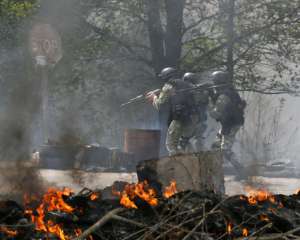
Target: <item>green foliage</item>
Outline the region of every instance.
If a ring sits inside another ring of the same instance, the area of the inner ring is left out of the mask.
[[[254,0],[235,0],[234,12],[230,12],[229,4],[233,0],[186,0],[183,14],[184,20],[182,43],[182,55],[180,61],[182,70],[199,72],[228,67],[227,43],[228,19],[232,14],[234,19],[232,46],[233,66],[235,73],[235,82],[245,89],[267,89],[287,90],[297,88],[298,71],[294,69],[299,61],[299,48],[300,22],[299,18],[300,4],[299,0],[272,0],[268,1]],[[143,1],[122,0],[102,1],[88,0],[87,5],[91,6],[88,11],[88,21],[96,30],[93,42],[86,45],[87,53],[93,55],[98,58],[97,51],[105,49],[106,53],[120,54],[122,58],[127,56],[127,59],[145,63],[149,67],[154,67],[151,58],[154,53],[150,46],[147,22],[147,9]],[[164,1],[160,0],[160,12],[164,38],[167,32],[166,15]]]
[[[0,41],[4,44],[8,43],[9,44],[13,44],[11,41],[16,39],[17,35],[16,31],[17,31],[19,26],[32,15],[39,6],[39,0],[0,0]]]
[[[215,48],[218,46],[218,42],[214,39],[205,36],[201,36],[197,38],[187,42],[183,45],[183,54],[184,56],[181,62],[181,67],[187,71],[201,72],[211,68],[213,63],[217,64],[217,63],[221,65],[220,60],[220,56],[216,54],[208,55],[207,56],[206,52]]]
[[[34,0],[17,1],[15,0],[1,0],[0,3],[0,17],[3,19],[8,20],[13,22],[18,21],[28,16],[33,12],[36,7],[37,2]]]
[[[263,84],[265,89],[280,89],[289,92],[293,92],[299,83],[290,80],[299,78],[296,68],[297,59],[299,55],[299,19],[300,2],[296,0],[292,0],[288,1],[280,0],[263,1],[253,0],[248,1],[244,0],[238,0],[236,7],[236,17],[235,33],[238,39],[235,44],[234,55],[235,53],[235,66],[237,79],[244,88],[262,88]]]

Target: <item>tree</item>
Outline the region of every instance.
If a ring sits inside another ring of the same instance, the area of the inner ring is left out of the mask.
[[[33,0],[14,1],[2,0],[0,6],[2,19],[0,29],[10,29],[10,34],[1,34],[1,38],[11,36],[15,41],[6,41],[6,44],[19,48],[28,43],[24,40],[17,42],[19,34],[13,34],[16,28],[25,33],[24,24],[38,8],[35,20],[44,20],[54,25],[62,35],[64,50],[64,56],[61,62],[50,71],[50,99],[56,116],[62,116],[70,101],[75,107],[74,112],[81,112],[82,122],[88,121],[89,135],[96,133],[103,136],[120,122],[118,114],[120,104],[139,93],[163,85],[155,76],[162,68],[169,65],[178,67],[182,72],[186,71],[203,72],[226,68],[231,72],[236,85],[242,90],[248,90],[266,93],[280,93],[285,92],[294,93],[298,84],[296,63],[299,55],[298,41],[299,37],[299,3],[295,0],[290,0],[287,5],[286,0],[272,0],[268,1],[254,0],[108,0],[99,1],[93,0],[66,0],[55,3],[51,0],[40,1],[41,7]],[[25,71],[16,70],[22,59],[18,56],[8,71],[2,64],[0,74],[7,73],[3,78],[7,82],[18,82],[20,78],[16,73]],[[23,14],[6,14],[12,3],[20,4],[27,2],[33,5],[20,5]],[[1,45],[8,52],[8,47]],[[140,118],[142,122],[148,117]],[[139,110],[133,112],[139,115]],[[8,56],[15,56],[9,52]]]
[[[284,92],[293,93],[296,89],[298,84],[295,69],[299,56],[299,46],[296,41],[299,35],[299,13],[300,5],[298,1],[291,1],[289,2],[277,0],[264,2],[254,0],[250,1],[236,0],[221,0],[215,5],[219,8],[217,16],[208,32],[207,36],[212,35],[214,36],[208,49],[203,50],[201,54],[195,54],[191,51],[191,57],[189,67],[210,69],[212,66],[211,61],[212,55],[218,57],[217,62],[219,67],[226,66],[230,73],[234,70],[234,81],[244,89],[255,90],[265,93],[280,93]],[[271,72],[273,74],[268,76],[267,72]],[[193,41],[198,41],[198,37]]]
[[[158,0],[128,1],[104,1],[100,4],[93,4],[94,12],[90,15],[89,22],[96,32],[100,33],[103,38],[116,41],[129,53],[135,55],[137,52],[142,53],[134,57],[134,60],[143,61],[157,73],[163,68],[167,66],[179,67],[181,62],[182,42],[182,38],[184,34],[184,24],[183,20],[186,1],[182,0],[175,1],[169,0],[164,1]],[[108,9],[114,9],[111,13]],[[146,32],[147,38],[144,37]],[[119,25],[120,21],[122,25]]]
[[[293,69],[299,55],[299,47],[296,39],[299,34],[299,27],[300,21],[299,14],[300,5],[299,1],[285,1],[277,0],[266,2],[251,0],[253,1],[236,1],[235,9],[236,13],[235,21],[236,25],[234,32],[234,42],[233,52],[234,58],[233,63],[236,74],[236,78],[244,88],[260,89],[266,92],[271,92],[272,90],[285,91],[291,93],[297,89],[298,82],[294,80],[299,76]],[[265,74],[270,71],[272,75]]]
[[[205,1],[201,0],[193,1],[186,0],[174,1],[163,0],[147,1],[119,1],[104,1],[99,4],[93,3],[93,15],[97,21],[89,21],[95,31],[99,33],[103,39],[116,40],[125,49],[129,55],[136,55],[132,59],[140,61],[141,59],[157,73],[166,65],[179,67],[183,70],[203,71],[218,68],[226,67],[234,78],[234,79],[242,88],[250,90],[257,89],[261,91],[272,93],[271,89],[286,92],[297,87],[297,74],[290,68],[291,64],[296,63],[299,56],[299,48],[297,42],[299,35],[299,1],[293,0],[287,2],[283,0],[275,0],[264,2],[257,0],[246,1],[242,0],[215,0]],[[270,68],[275,75],[270,79],[266,79],[263,75],[261,66]],[[287,76],[291,77],[283,83],[283,78]],[[127,26],[127,33],[123,26]]]

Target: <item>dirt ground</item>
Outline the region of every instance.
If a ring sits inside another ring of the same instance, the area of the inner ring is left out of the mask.
[[[80,191],[83,187],[87,187],[91,189],[101,189],[107,186],[109,186],[115,181],[137,182],[137,177],[135,173],[106,173],[80,172],[65,171],[55,170],[40,170],[40,174],[43,180],[46,182],[48,186],[65,187],[69,187],[76,191]],[[264,188],[271,192],[275,193],[290,194],[294,193],[298,189],[300,189],[300,179],[290,178],[275,178],[257,177],[251,182],[246,182],[236,181],[233,176],[225,176],[225,182],[226,194],[229,195],[242,194],[246,192],[245,187],[250,185]],[[0,184],[0,193],[4,194],[11,190],[7,184]],[[0,176],[0,182],[3,182],[2,177],[2,173]]]

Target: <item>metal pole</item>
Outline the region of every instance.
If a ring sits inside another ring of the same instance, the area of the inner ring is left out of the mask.
[[[36,59],[37,66],[41,69],[41,86],[42,102],[41,106],[42,114],[42,127],[43,139],[45,143],[47,143],[49,138],[48,121],[48,73],[47,60],[45,56],[37,56]]]
[[[44,66],[42,69],[42,102],[43,100],[42,107],[42,117],[43,115],[42,121],[44,141],[45,143],[48,142],[49,137],[48,124],[48,71],[47,66]]]

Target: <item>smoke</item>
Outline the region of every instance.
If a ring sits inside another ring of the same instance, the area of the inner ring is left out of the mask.
[[[19,193],[26,193],[30,192],[35,193],[39,193],[43,188],[41,179],[36,168],[30,166],[29,162],[31,157],[31,140],[33,127],[32,124],[38,113],[40,108],[40,97],[38,93],[37,84],[35,83],[36,79],[21,77],[10,83],[12,91],[9,98],[7,99],[8,103],[6,109],[2,115],[0,129],[0,159],[4,164],[4,169],[2,169],[2,183],[10,187],[10,189]]]

